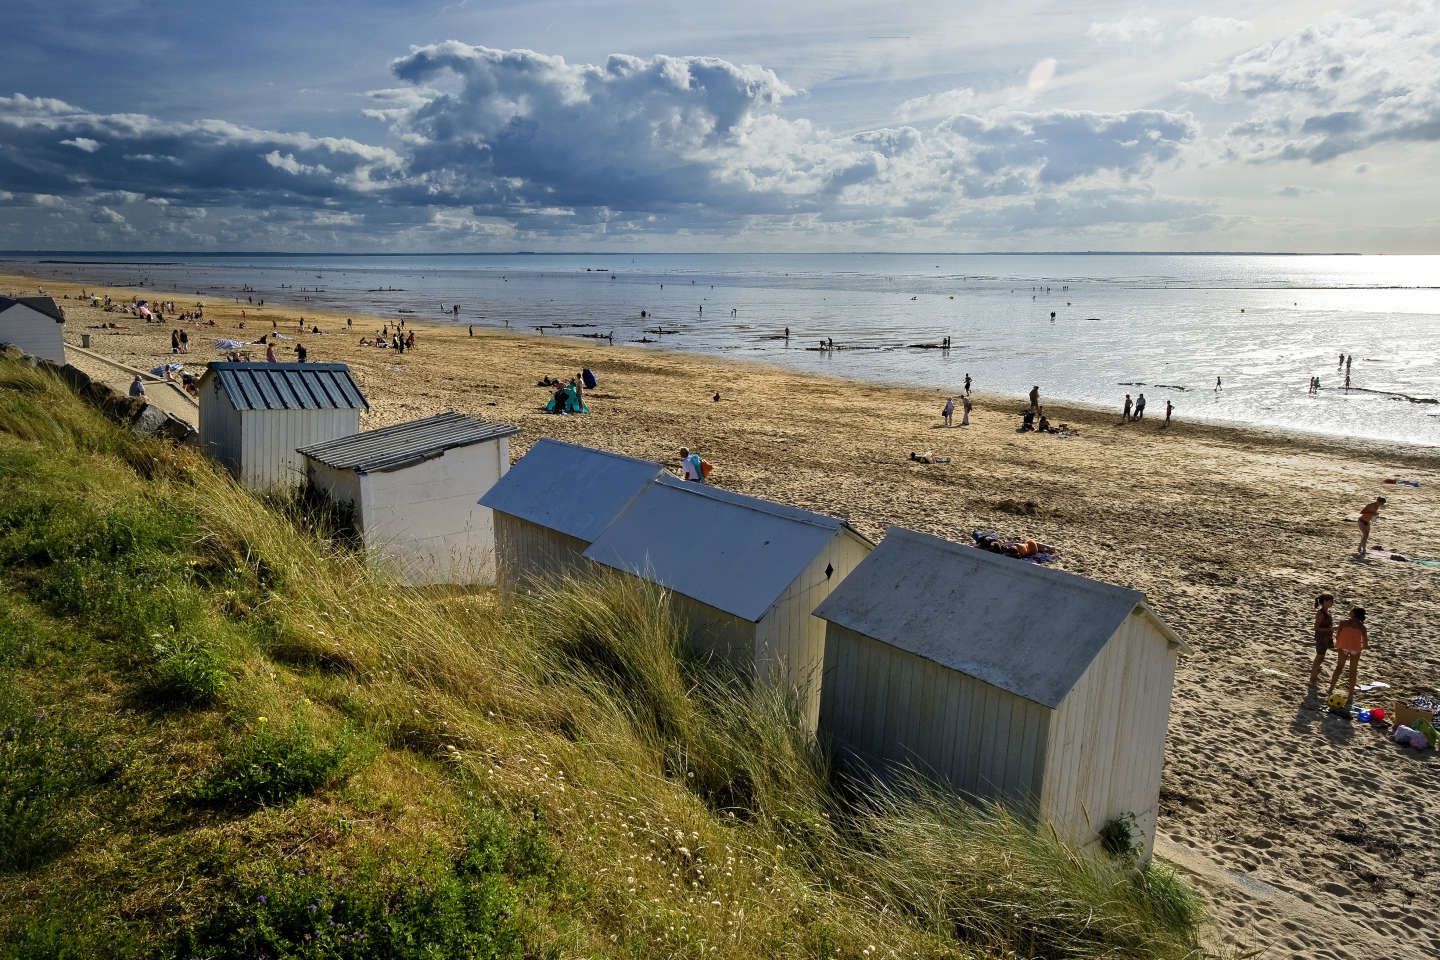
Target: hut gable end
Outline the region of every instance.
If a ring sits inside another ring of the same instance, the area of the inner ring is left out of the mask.
[[[815,611],[823,619],[957,671],[1053,710],[1059,706],[1104,646],[1143,600],[1143,594],[892,526],[883,542]]]

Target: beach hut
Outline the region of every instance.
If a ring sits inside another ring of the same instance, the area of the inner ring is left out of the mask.
[[[498,583],[502,590],[514,589],[528,579],[549,575],[562,575],[586,566],[581,558],[585,550],[644,487],[664,471],[659,464],[543,437],[478,501],[493,511]]]
[[[460,583],[494,583],[494,540],[492,512],[476,502],[510,469],[509,438],[519,431],[513,426],[451,412],[338,438],[301,448],[308,486],[335,503],[348,505],[353,525],[371,558],[413,584]]]
[[[1143,594],[893,526],[883,542],[814,612],[828,622],[819,731],[840,762],[858,761],[878,772],[907,766],[973,797],[999,800],[1051,823],[1061,837],[1080,849],[1093,846],[1104,824],[1130,815],[1143,859],[1152,851],[1172,686],[1178,655],[1189,649],[1145,604]]]
[[[646,486],[583,554],[587,559],[661,585],[671,591],[674,608],[687,625],[693,648],[760,679],[783,679],[795,689],[808,727],[813,730],[819,707],[819,684],[827,626],[810,612],[860,563],[874,545],[842,520],[701,484],[683,482],[667,474]]]
[[[37,297],[16,298],[0,297],[0,345],[12,345],[29,355],[62,364],[66,363],[65,350],[62,332],[64,313],[52,297]]]
[[[369,407],[344,364],[212,362],[199,383],[199,438],[202,449],[229,469],[247,489],[270,491],[296,486],[304,479],[304,464],[298,448],[358,432],[360,411]]]

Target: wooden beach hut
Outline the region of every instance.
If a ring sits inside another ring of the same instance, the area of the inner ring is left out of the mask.
[[[711,655],[756,678],[784,680],[796,690],[808,728],[813,729],[819,709],[819,683],[825,643],[825,624],[810,613],[863,559],[874,545],[842,520],[700,484],[683,482],[667,474],[647,486],[584,553],[585,558],[667,587],[698,652]]]
[[[298,486],[304,477],[304,464],[298,448],[358,432],[360,412],[369,407],[345,364],[211,362],[199,383],[199,438],[202,449],[229,469],[247,489],[269,491]]]
[[[857,761],[879,772],[907,766],[973,797],[995,799],[1040,817],[1076,848],[1090,848],[1107,822],[1131,814],[1143,859],[1153,848],[1163,754],[1176,661],[1188,647],[1145,605],[1144,594],[892,526],[883,542],[814,612],[828,622],[819,731],[841,762]]]
[[[543,437],[478,501],[493,511],[498,583],[502,590],[514,589],[532,578],[570,573],[585,566],[581,555],[644,487],[664,471],[659,464]]]
[[[62,364],[66,363],[63,335],[64,313],[52,297],[36,297],[15,298],[0,297],[0,345],[12,345],[29,355]]]
[[[476,502],[510,469],[509,438],[519,431],[513,426],[451,412],[326,441],[301,448],[309,487],[336,503],[348,505],[354,526],[371,558],[412,584],[469,584],[494,582],[495,553],[492,511]]]

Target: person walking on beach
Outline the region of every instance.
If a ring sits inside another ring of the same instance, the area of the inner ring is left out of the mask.
[[[970,395],[967,393],[962,398],[962,416],[961,427],[967,427],[970,425],[970,416],[973,405]]]
[[[1315,607],[1316,611],[1313,637],[1315,652],[1308,684],[1312,688],[1317,686],[1327,652],[1334,647],[1334,626],[1331,611],[1334,601],[1334,595],[1327,592],[1315,597]]]
[[[1214,390],[1218,392],[1222,389],[1222,382],[1221,378],[1217,376],[1215,384]]]
[[[172,354],[178,354],[180,345],[178,329],[173,329],[171,336],[171,348]]]
[[[1366,612],[1363,608],[1355,607],[1336,629],[1334,643],[1337,655],[1337,660],[1326,695],[1326,700],[1334,692],[1342,672],[1348,667],[1347,686],[1347,707],[1354,696],[1358,670],[1358,663],[1362,652],[1368,645],[1368,631],[1365,624]]]
[[[945,427],[953,427],[954,397],[948,397],[942,412]]]
[[[1038,412],[1039,408],[1039,401],[1040,393],[1038,385],[1032,385],[1032,389],[1029,393],[1029,398],[1031,411]]]
[[[1347,365],[1344,383],[1344,390],[1348,393],[1351,387],[1351,379],[1348,366]]]
[[[183,329],[179,331],[179,352],[182,354],[188,354],[188,345],[189,341],[188,332]]]
[[[967,372],[964,379],[964,392],[967,396],[971,391],[972,380],[971,375]]]
[[[1165,418],[1163,426],[1167,428],[1171,423],[1173,411],[1173,403],[1167,399],[1166,404]]]
[[[1372,525],[1378,517],[1378,513],[1387,502],[1385,497],[1379,496],[1362,508],[1358,522],[1361,535],[1357,552],[1357,556],[1363,558],[1367,547]]]
[[[1353,354],[1351,354],[1346,357],[1345,366],[1346,375],[1349,376],[1353,362]]]
[[[1143,420],[1144,413],[1147,401],[1143,392],[1138,394],[1134,410],[1134,418],[1136,421]]]
[[[266,348],[266,363],[279,363],[275,353],[273,343],[267,341]]]
[[[701,456],[691,453],[688,447],[681,447],[679,452],[681,460],[682,476],[683,480],[692,482],[705,483]]]
[[[1131,420],[1133,402],[1130,394],[1128,392],[1125,396],[1122,418],[1127,422]]]
[[[294,349],[298,363],[305,363],[307,358],[308,352],[303,344],[297,343]]]

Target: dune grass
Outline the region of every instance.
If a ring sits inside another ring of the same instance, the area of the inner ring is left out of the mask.
[[[291,510],[272,510],[193,453],[129,436],[105,422],[49,374],[0,360],[0,850],[0,958],[41,957],[910,957],[1198,957],[1199,900],[1165,870],[1078,858],[1052,837],[998,809],[974,807],[919,783],[868,789],[863,805],[847,801],[783,695],[688,659],[664,593],[612,575],[554,583],[505,604],[486,591],[414,591],[399,586]]]

